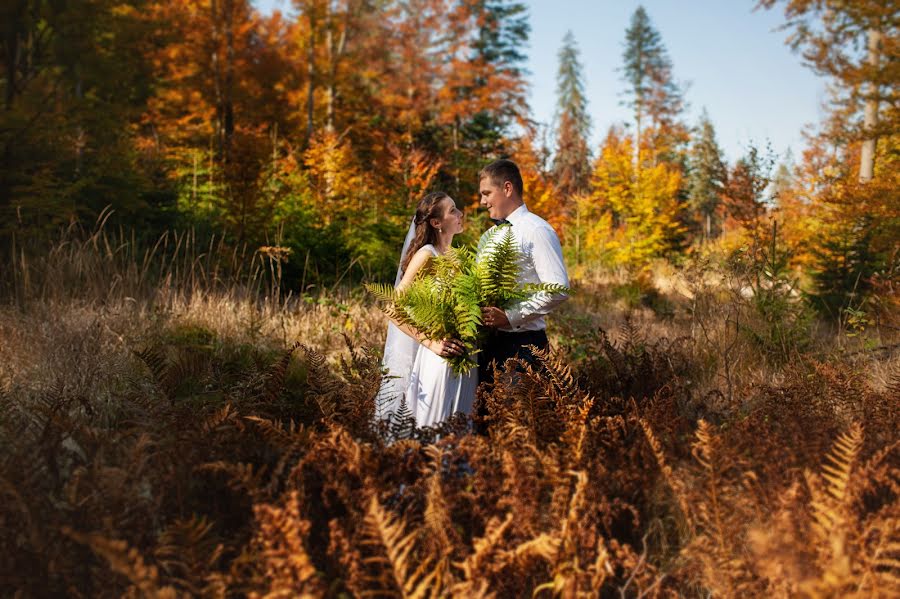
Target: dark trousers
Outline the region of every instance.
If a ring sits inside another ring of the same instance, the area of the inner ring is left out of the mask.
[[[506,361],[511,358],[518,358],[533,366],[537,361],[530,346],[534,346],[539,350],[545,350],[548,346],[548,339],[545,330],[514,332],[507,332],[496,330],[492,330],[482,344],[481,351],[478,355],[478,365],[479,387],[483,383],[487,383],[490,389],[494,382],[494,368],[502,370]],[[479,400],[476,412],[476,431],[485,435],[484,417],[488,415],[485,402]]]
[[[482,349],[478,356],[478,363],[479,383],[483,382],[494,383],[494,377],[493,362],[497,368],[502,368],[507,359],[514,358],[519,358],[530,364],[534,364],[536,360],[529,346],[535,346],[540,350],[545,350],[548,346],[548,339],[545,330],[514,332],[508,332],[493,330],[488,335],[482,345]]]

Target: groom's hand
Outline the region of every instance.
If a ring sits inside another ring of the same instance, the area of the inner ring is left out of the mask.
[[[486,326],[494,328],[500,328],[509,327],[510,323],[506,314],[503,310],[497,307],[482,307],[482,321]]]

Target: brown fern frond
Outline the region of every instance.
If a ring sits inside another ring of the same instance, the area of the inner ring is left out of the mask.
[[[498,554],[498,562],[502,564],[522,562],[534,558],[539,558],[550,564],[556,560],[560,550],[562,542],[555,534],[541,533],[538,536],[518,544],[510,550],[506,550]]]
[[[571,538],[573,531],[577,531],[581,518],[581,514],[585,507],[586,491],[588,486],[589,478],[587,472],[583,471],[571,471],[567,473],[575,478],[575,487],[570,498],[567,514],[563,522],[560,533],[560,538],[562,543],[568,545],[570,549],[574,552],[575,546],[575,541]]]
[[[714,461],[715,459],[714,455],[716,450],[717,440],[710,424],[704,420],[698,420],[698,427],[695,433],[696,439],[692,446],[692,454],[697,461],[702,465],[704,469],[711,471],[715,466]]]
[[[695,524],[687,491],[682,480],[676,477],[665,455],[662,445],[657,438],[650,423],[641,418],[638,420],[653,454],[666,482],[674,495],[689,530],[693,532]]]
[[[208,434],[223,427],[226,423],[233,424],[237,421],[238,414],[231,403],[227,403],[208,416],[204,418],[200,425],[200,429],[203,433]]]
[[[570,464],[574,467],[580,467],[585,456],[585,449],[590,428],[590,415],[595,403],[594,397],[586,396],[581,404],[568,406],[566,417],[566,429],[563,436],[564,443],[569,448]]]
[[[325,590],[321,583],[317,570],[306,547],[306,541],[310,534],[311,524],[301,516],[300,497],[298,491],[290,491],[282,507],[266,504],[260,504],[253,507],[258,527],[254,540],[261,569],[265,576],[265,581],[268,587],[264,597],[296,597],[304,599],[311,599],[324,596]]]
[[[98,533],[81,533],[65,526],[62,531],[65,535],[79,543],[88,546],[98,555],[104,558],[112,571],[127,578],[132,586],[129,590],[128,595],[164,599],[186,598],[191,596],[170,586],[161,586],[159,580],[159,573],[157,567],[147,564],[137,548],[130,548],[126,541],[110,539]]]
[[[446,499],[444,495],[441,483],[441,473],[445,452],[434,444],[426,447],[425,451],[431,460],[430,473],[428,477],[424,518],[424,523],[429,533],[429,538],[436,544],[436,553],[444,553],[451,549],[455,543],[451,536],[455,536],[453,532],[453,526]]]
[[[204,517],[195,516],[189,519],[179,519],[167,526],[160,536],[158,544],[154,550],[155,560],[171,580],[194,596],[205,594],[206,578],[222,555],[224,547],[216,542],[210,534],[214,525]]]
[[[383,508],[376,497],[372,495],[367,508],[364,523],[366,534],[373,543],[381,548],[380,554],[370,559],[370,563],[380,563],[387,571],[395,588],[404,599],[420,599],[440,596],[442,579],[440,566],[435,564],[431,558],[417,559],[414,555],[417,532],[406,533],[407,526],[402,517],[396,517]],[[413,561],[418,561],[418,567],[412,569]]]
[[[302,345],[299,341],[295,343],[283,353],[282,357],[270,366],[265,375],[265,383],[259,398],[266,403],[272,403],[278,400],[283,390],[287,373],[293,354]]]
[[[261,433],[266,442],[274,448],[285,451],[291,450],[299,443],[305,443],[310,440],[311,434],[309,430],[301,424],[297,424],[295,421],[291,420],[286,423],[270,419],[257,416],[247,416],[243,419],[253,422]]]
[[[826,462],[822,467],[822,493],[819,492],[819,486],[814,482],[809,483],[812,496],[811,507],[815,528],[823,540],[834,540],[833,531],[842,527],[845,517],[848,484],[853,467],[863,443],[863,429],[858,423],[854,423],[847,432],[840,435],[833,444],[832,449],[826,456]]]
[[[156,382],[161,388],[165,387],[166,372],[168,363],[165,353],[154,347],[149,347],[138,351],[134,351],[134,355],[142,361],[150,372]]]
[[[461,570],[464,578],[465,588],[471,588],[471,584],[481,579],[486,574],[488,569],[487,564],[494,559],[495,554],[502,545],[503,538],[513,521],[514,517],[513,512],[508,512],[502,522],[496,518],[492,518],[488,523],[483,535],[473,542],[473,552],[468,555],[464,561],[452,564]]]
[[[841,502],[845,501],[848,483],[853,465],[863,444],[863,431],[860,423],[854,423],[847,432],[842,434],[835,442],[831,452],[825,458],[832,463],[822,465],[822,476],[828,483],[827,490],[834,500]]]

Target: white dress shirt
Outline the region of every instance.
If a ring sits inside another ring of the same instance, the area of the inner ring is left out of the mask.
[[[523,257],[520,265],[519,282],[523,284],[534,283],[555,283],[569,287],[567,271],[564,263],[560,241],[554,229],[542,218],[528,211],[524,204],[506,217]],[[544,317],[569,297],[565,294],[552,294],[541,292],[511,306],[504,310],[511,325],[498,330],[509,332],[534,331],[546,329]]]

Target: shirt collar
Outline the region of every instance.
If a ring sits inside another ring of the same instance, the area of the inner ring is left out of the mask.
[[[529,212],[526,205],[524,203],[505,218],[514,226],[523,219],[525,215]]]

